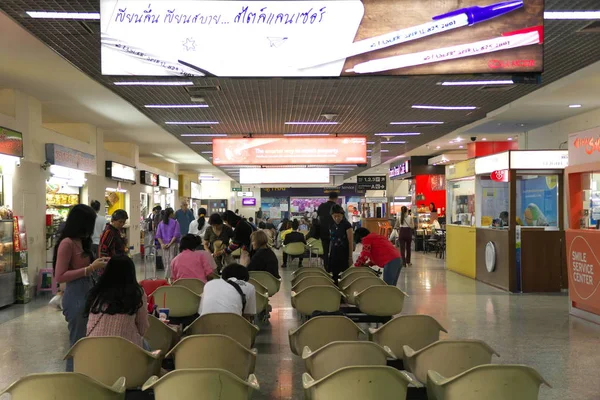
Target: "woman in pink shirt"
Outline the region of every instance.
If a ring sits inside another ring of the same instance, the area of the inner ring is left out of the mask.
[[[216,269],[216,262],[209,252],[201,250],[194,250],[200,245],[200,239],[196,236],[192,234],[188,234],[181,239],[180,248],[180,254],[173,259],[171,264],[172,278],[175,282],[177,279],[190,278],[198,279],[205,283],[214,276],[214,272]]]
[[[96,214],[92,208],[86,205],[81,204],[73,207],[68,216],[63,230],[54,249],[53,265],[55,277],[58,283],[67,283],[62,302],[63,312],[68,324],[70,346],[72,346],[86,335],[87,318],[83,315],[87,294],[93,285],[91,277],[94,271],[103,268],[106,264],[107,259],[101,258],[94,260],[91,249],[93,232],[96,218]],[[67,372],[73,372],[73,359],[68,359],[67,364]]]
[[[127,256],[114,256],[107,264],[103,274],[89,293],[84,314],[89,316],[87,327],[87,337],[98,337],[115,336],[124,338],[148,350],[149,348],[143,337],[149,326],[147,307],[147,297],[142,288],[137,281],[134,262]]]

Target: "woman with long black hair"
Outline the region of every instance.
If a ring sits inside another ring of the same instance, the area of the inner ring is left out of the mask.
[[[400,218],[397,220],[395,228],[399,230],[399,236],[400,252],[402,257],[404,261],[407,266],[411,265],[411,252],[412,234],[414,226],[413,219],[409,214],[409,210],[406,206],[402,206]]]
[[[67,320],[69,333],[69,341],[71,346],[86,335],[87,317],[83,317],[88,292],[94,286],[91,278],[94,271],[105,267],[107,259],[103,258],[93,259],[91,247],[96,215],[95,211],[87,205],[78,204],[70,211],[61,234],[54,250],[53,265],[55,277],[58,283],[67,283],[62,302],[63,308],[63,314]],[[67,372],[73,371],[73,359],[68,359],[67,364]]]
[[[147,298],[142,288],[137,281],[134,262],[128,256],[122,255],[111,258],[96,285],[90,290],[86,304],[84,316],[89,317],[87,325],[87,336],[115,336],[124,338],[143,348],[149,350],[148,344],[144,342],[143,337],[149,325],[147,307]]]
[[[205,208],[198,208],[198,219],[191,222],[189,226],[189,233],[197,236],[203,238],[208,227],[205,216],[207,212]]]

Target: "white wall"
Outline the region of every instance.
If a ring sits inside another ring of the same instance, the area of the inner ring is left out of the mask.
[[[600,108],[592,111],[576,116],[536,129],[530,131],[520,136],[519,141],[519,149],[557,149],[559,148],[568,149],[566,144],[569,134],[594,128],[600,126]]]

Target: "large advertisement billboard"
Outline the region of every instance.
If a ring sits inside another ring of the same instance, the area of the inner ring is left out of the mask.
[[[102,74],[108,75],[256,77],[326,77],[372,75],[410,75],[539,72],[543,71],[543,22],[544,0],[393,0],[253,1],[160,0],[151,2],[139,0],[101,0]]]
[[[217,138],[213,139],[213,164],[221,166],[226,165],[301,165],[316,164],[320,165],[343,164],[367,164],[366,137],[341,137],[323,138],[301,137],[275,137],[273,138],[239,138],[226,139]]]

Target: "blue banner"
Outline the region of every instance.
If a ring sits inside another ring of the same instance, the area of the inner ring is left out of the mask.
[[[558,178],[555,174],[551,176],[540,176],[530,179],[522,179],[519,181],[520,185],[520,195],[519,214],[523,226],[558,226]]]

